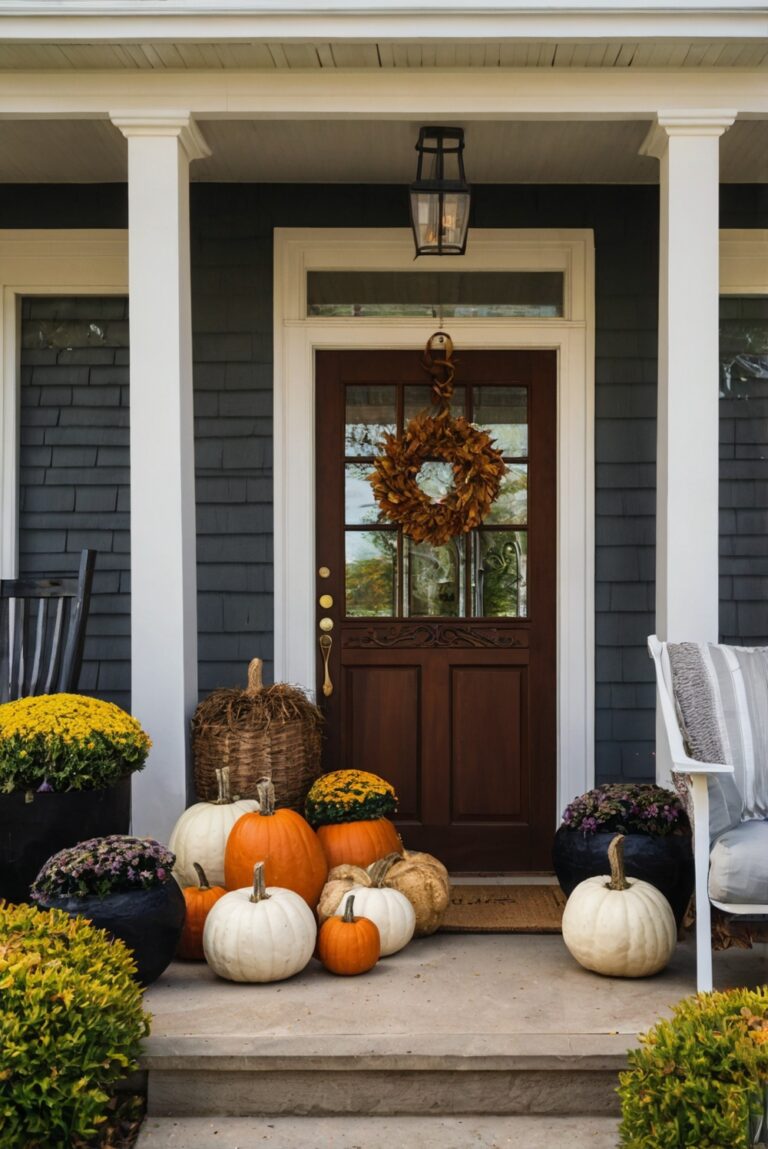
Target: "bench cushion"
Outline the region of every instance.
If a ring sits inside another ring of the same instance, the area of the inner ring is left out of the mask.
[[[714,837],[745,819],[765,819],[768,815],[768,648],[750,648],[710,644],[682,643],[669,645],[673,692],[684,738],[691,756],[699,761],[724,763],[734,766],[734,774],[709,780],[711,833]]]
[[[768,822],[753,820],[745,822],[721,835],[713,844],[710,855],[709,896],[716,901],[726,903],[768,905]]]

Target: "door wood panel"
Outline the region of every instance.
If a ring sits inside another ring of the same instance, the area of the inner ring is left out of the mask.
[[[401,428],[428,386],[419,352],[318,351],[316,358],[316,566],[330,569],[330,577],[317,579],[318,623],[325,618],[333,640],[329,668],[334,688],[328,699],[317,689],[327,721],[324,768],[354,767],[378,773],[393,783],[401,799],[397,821],[407,846],[437,854],[455,873],[551,870],[550,847],[555,820],[556,768],[556,354],[548,351],[458,351],[457,396],[466,417],[496,428],[508,465],[508,483],[483,528],[441,550],[412,548],[402,533],[380,522],[366,482],[382,426]],[[319,595],[330,595],[334,605],[321,609]],[[318,684],[322,683],[322,661],[318,652]]]
[[[451,698],[451,802],[453,823],[479,821],[516,821],[522,818],[522,766],[527,757],[527,724],[523,701],[528,668],[499,666],[452,667]]]
[[[417,822],[420,818],[420,689],[421,667],[417,665],[373,665],[345,666],[343,678],[346,698],[345,714],[347,725],[345,744],[349,746],[350,762],[366,761],[365,769],[384,777],[393,784],[399,797],[399,816],[404,819]]]

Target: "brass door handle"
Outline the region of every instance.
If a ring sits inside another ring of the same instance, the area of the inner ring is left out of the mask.
[[[324,673],[324,679],[322,689],[325,697],[329,697],[333,692],[333,686],[329,671],[329,659],[333,641],[332,636],[328,633],[324,633],[319,636],[319,643],[323,659]]]

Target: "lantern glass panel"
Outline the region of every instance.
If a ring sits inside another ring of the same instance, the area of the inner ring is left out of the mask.
[[[468,192],[443,191],[437,192],[411,191],[411,207],[419,254],[462,254],[465,248],[469,218],[470,197]]]

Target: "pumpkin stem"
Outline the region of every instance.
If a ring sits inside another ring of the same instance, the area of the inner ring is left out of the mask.
[[[213,803],[218,805],[225,804],[231,804],[233,800],[231,796],[230,785],[229,767],[225,767],[215,769],[218,793],[217,797]]]
[[[262,675],[263,661],[259,658],[255,658],[249,663],[248,672],[248,678],[247,687],[245,693],[249,695],[254,695],[260,693],[263,688]]]
[[[275,812],[275,792],[273,782],[268,778],[262,778],[257,785],[257,792],[260,805],[260,812],[262,816],[272,816]]]
[[[608,856],[611,872],[611,880],[607,885],[608,889],[621,891],[630,888],[630,883],[627,883],[624,866],[623,847],[624,835],[618,834],[612,838],[608,848]]]
[[[254,867],[253,892],[249,899],[251,903],[257,903],[270,897],[266,892],[264,876],[264,862],[257,862]]]
[[[393,852],[368,866],[367,871],[371,881],[371,886],[382,888],[386,875],[395,863],[404,860],[401,854]]]
[[[199,863],[194,862],[193,867],[197,875],[200,889],[205,890],[210,889],[210,885],[207,879],[207,877],[203,868]]]
[[[347,923],[354,923],[355,919],[353,910],[355,897],[352,893],[347,898],[342,920]]]

